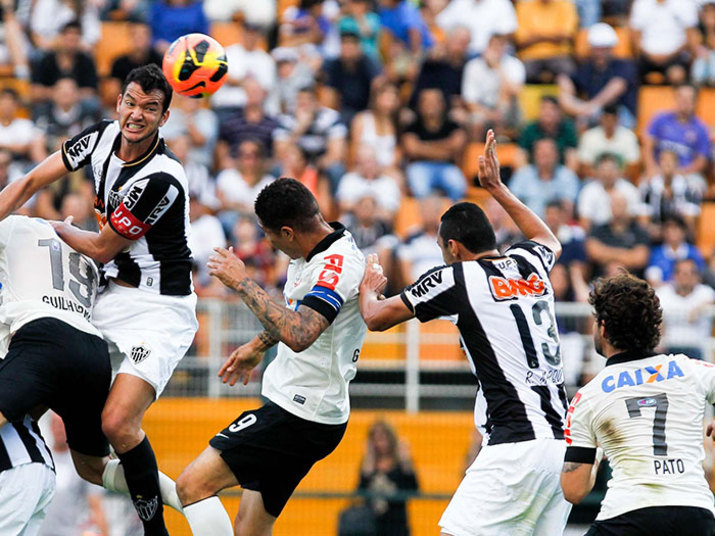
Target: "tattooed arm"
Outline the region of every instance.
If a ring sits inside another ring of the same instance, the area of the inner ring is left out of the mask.
[[[561,478],[561,484],[565,499],[574,504],[578,504],[591,491],[594,486],[599,464],[603,453],[602,449],[595,450],[592,462],[587,462],[565,461],[562,469]],[[567,452],[567,458],[569,457]]]
[[[296,352],[303,351],[311,345],[330,324],[327,318],[313,309],[306,307],[302,307],[297,311],[293,311],[273,301],[267,293],[256,283],[247,277],[244,264],[233,253],[232,249],[215,248],[215,254],[209,259],[208,266],[210,275],[217,277],[225,285],[237,291],[245,303],[265,328],[265,334],[261,342],[266,344],[272,341],[280,341],[284,343]]]

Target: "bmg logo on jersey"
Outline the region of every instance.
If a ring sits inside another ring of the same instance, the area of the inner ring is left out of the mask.
[[[667,370],[665,370],[666,365],[661,363],[657,365],[640,368],[633,371],[624,370],[617,374],[608,375],[602,380],[601,387],[604,392],[609,393],[620,388],[665,381],[678,377],[684,377],[684,373],[675,360],[672,360],[667,363]],[[647,405],[648,398],[641,400]]]
[[[527,279],[516,279],[497,276],[489,276],[489,287],[493,297],[497,301],[514,300],[521,296],[541,297],[547,292],[547,287],[544,281],[536,274],[532,273]]]

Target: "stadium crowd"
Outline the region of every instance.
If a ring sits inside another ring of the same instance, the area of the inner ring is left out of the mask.
[[[0,123],[0,187],[7,184],[98,118],[112,116],[121,81],[134,66],[159,61],[172,40],[188,32],[213,33],[226,48],[229,70],[227,83],[209,99],[195,100],[174,96],[171,116],[161,133],[186,167],[191,185],[192,248],[199,296],[225,296],[225,288],[208,276],[204,265],[214,246],[231,244],[259,282],[275,292],[282,285],[288,260],[272,251],[256,226],[251,207],[260,189],[279,176],[296,177],[318,197],[323,212],[343,221],[366,253],[378,252],[394,292],[442,260],[435,238],[441,212],[452,201],[470,197],[486,206],[502,248],[519,239],[513,223],[475,185],[475,156],[488,128],[495,128],[508,187],[548,222],[565,247],[552,276],[558,300],[585,302],[592,279],[625,268],[656,285],[669,311],[678,311],[666,340],[669,347],[694,350],[692,341],[710,333],[710,320],[701,314],[715,297],[715,259],[697,247],[703,201],[714,198],[711,129],[699,115],[698,99],[715,80],[715,2],[687,0],[479,0],[306,0],[294,1],[204,0],[2,0]],[[52,220],[71,215],[87,229],[95,227],[91,170],[38,193],[25,211]],[[653,84],[670,87],[661,109],[645,118],[638,113],[639,94]]]

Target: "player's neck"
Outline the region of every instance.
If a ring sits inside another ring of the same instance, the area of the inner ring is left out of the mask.
[[[129,143],[126,139],[122,138],[118,149],[115,155],[124,162],[131,162],[139,158],[147,153],[153,145],[156,139],[156,134],[136,143]]]
[[[307,258],[317,245],[327,236],[336,230],[321,218],[320,223],[315,226],[315,228],[305,234],[300,241],[300,245],[302,256],[303,258]]]

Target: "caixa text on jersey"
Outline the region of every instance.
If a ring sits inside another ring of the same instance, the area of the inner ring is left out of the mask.
[[[49,304],[57,309],[82,314],[87,321],[92,320],[88,309],[80,304],[61,296],[48,296],[46,295],[42,297],[43,303]]]

